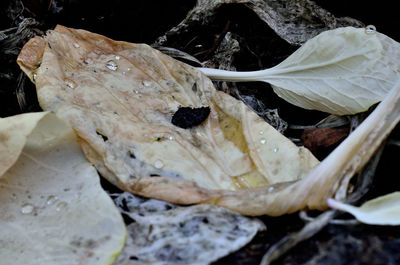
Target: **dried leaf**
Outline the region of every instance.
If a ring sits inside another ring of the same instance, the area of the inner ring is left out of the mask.
[[[211,81],[194,68],[179,62],[145,45],[113,41],[105,37],[82,30],[76,30],[58,26],[54,31],[50,31],[44,39],[34,38],[23,49],[18,60],[24,71],[30,76],[34,75],[40,104],[44,109],[53,111],[72,126],[79,136],[82,147],[87,157],[107,179],[124,190],[137,194],[183,204],[206,202],[218,204],[218,199],[225,190],[244,189],[263,186],[268,190],[268,185],[297,180],[306,175],[318,162],[307,149],[297,147],[239,101],[226,94],[215,90]],[[183,129],[172,124],[172,118],[180,107],[200,108],[209,107],[210,113],[202,123],[189,129]],[[43,54],[39,68],[34,68],[36,54]],[[248,206],[241,206],[240,212],[254,214]],[[263,210],[257,214],[269,212],[264,202]]]
[[[111,264],[123,247],[126,233],[124,223],[118,210],[105,192],[101,189],[98,176],[95,170],[86,160],[82,153],[71,128],[51,114],[45,113],[33,113],[0,119],[0,210],[0,255],[2,264],[77,264]]]
[[[374,104],[382,100],[387,94],[400,76],[400,44],[387,36],[370,29],[347,27],[326,31],[311,39],[280,64],[270,69],[251,72],[232,72],[215,69],[199,68],[212,79],[231,81],[262,81],[270,83],[277,94],[284,99],[293,104],[308,109],[314,109],[338,115],[354,114],[365,111]]]
[[[341,210],[350,213],[356,217],[359,221],[367,224],[378,225],[400,225],[400,192],[395,192],[374,199],[364,203],[361,207],[357,207],[337,201],[338,200],[330,199],[328,200],[328,204],[331,208]]]
[[[323,31],[339,27],[347,26],[362,27],[363,25],[360,21],[347,17],[342,17],[338,18],[334,16],[326,10],[320,7],[312,1],[306,0],[276,1],[277,0],[197,0],[195,7],[187,14],[186,18],[157,40],[157,45],[162,45],[167,41],[169,36],[173,36],[189,30],[187,29],[194,24],[200,23],[204,25],[210,22],[217,9],[223,5],[234,4],[243,4],[255,12],[261,20],[268,24],[280,37],[289,43],[297,45],[303,43]]]
[[[301,137],[305,147],[312,151],[314,154],[319,151],[336,145],[346,138],[349,133],[349,128],[316,128],[312,129],[305,129]]]
[[[127,227],[129,235],[125,249],[114,265],[157,264],[208,264],[240,248],[249,242],[259,230],[265,230],[264,224],[256,219],[251,219],[217,206],[207,205],[199,205],[183,207],[157,200],[140,198],[129,193],[118,194],[114,200],[124,214],[130,217],[134,221]]]
[[[104,176],[123,189],[141,195],[183,204],[208,203],[222,206],[247,215],[280,215],[306,208],[323,210],[327,208],[327,199],[333,196],[342,198],[346,192],[349,180],[369,159],[400,119],[400,83],[396,83],[384,100],[365,121],[320,164],[310,171],[317,162],[308,150],[296,147],[240,102],[223,93],[215,91],[210,81],[193,68],[172,59],[144,45],[119,42],[86,31],[70,29],[58,26],[55,31],[50,31],[46,39],[45,51],[32,49],[29,42],[22,51],[18,60],[21,65],[34,65],[30,59],[35,57],[30,52],[43,53],[42,64],[38,69],[25,67],[26,73],[32,77],[34,73],[40,102],[43,108],[54,111],[73,126],[80,138],[81,145],[87,156]],[[182,129],[171,124],[172,115],[182,106],[194,108],[210,107],[210,114],[204,122],[190,129]],[[235,185],[243,189],[235,190]]]

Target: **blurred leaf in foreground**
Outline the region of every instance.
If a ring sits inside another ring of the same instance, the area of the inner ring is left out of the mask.
[[[0,119],[0,255],[2,264],[21,264],[46,265],[111,264],[121,251],[125,242],[126,230],[121,215],[107,194],[102,190],[96,170],[87,162],[80,149],[73,130],[53,115],[48,113],[31,113]]]

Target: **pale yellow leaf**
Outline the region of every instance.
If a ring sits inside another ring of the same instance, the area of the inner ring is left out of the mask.
[[[359,207],[357,207],[337,201],[333,199],[328,199],[328,205],[332,208],[344,211],[349,213],[355,216],[358,221],[368,224],[377,225],[400,225],[400,192],[395,192],[374,199],[366,202]]]
[[[99,177],[94,169],[86,160],[82,153],[71,128],[57,118],[54,114],[44,113],[33,113],[0,119],[0,146],[7,149],[7,156],[2,153],[0,163],[1,167],[0,184],[0,255],[2,264],[58,265],[99,264],[111,264],[123,247],[125,239],[125,226],[118,210],[108,196],[102,189],[99,182]]]

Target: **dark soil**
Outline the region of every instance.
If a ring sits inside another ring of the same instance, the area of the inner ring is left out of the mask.
[[[15,27],[25,18],[32,17],[39,23],[31,28],[37,34],[53,28],[58,23],[69,27],[80,28],[102,34],[114,39],[151,44],[166,31],[180,22],[195,4],[195,0],[142,0],[138,1],[122,0],[24,0],[24,9],[19,0],[2,0],[0,4],[0,31]],[[233,65],[239,70],[250,70],[266,68],[276,65],[292,53],[297,47],[292,46],[283,40],[250,10],[242,5],[227,5],[219,8],[207,26],[195,25],[189,31],[170,37],[166,45],[187,52],[201,61],[209,59],[220,34],[229,30],[239,42],[241,49],[234,57]],[[381,227],[362,225],[331,225],[325,227],[319,234],[297,246],[273,264],[400,264],[400,227]],[[15,61],[19,51],[27,39],[19,39],[11,44],[6,39],[2,40],[0,36],[0,118],[25,112],[40,111],[33,85],[25,80]],[[319,1],[317,3],[338,17],[347,16],[358,19],[366,24],[373,24],[381,32],[400,42],[400,33],[396,24],[398,10],[395,1],[380,1],[368,6],[364,1]],[[220,260],[214,264],[258,264],[266,250],[281,238],[302,228],[304,224],[297,214],[278,217],[261,217],[267,226],[268,230],[257,235],[252,242],[240,250]],[[263,102],[267,108],[277,109],[281,118],[290,124],[312,125],[326,117],[325,113],[303,110],[285,102],[275,95],[268,84],[260,83],[239,83],[237,86],[241,94],[254,96]],[[400,147],[387,145],[384,150],[370,191],[364,196],[360,202],[391,192],[400,190],[400,180],[397,169]],[[299,138],[303,130],[291,130],[284,132],[287,136]],[[400,130],[398,126],[389,139],[400,139]],[[108,183],[102,181],[106,188],[112,189]],[[25,104],[19,97],[24,96]],[[341,218],[351,218],[344,214]]]

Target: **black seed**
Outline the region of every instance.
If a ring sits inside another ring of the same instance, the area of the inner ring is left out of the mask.
[[[175,113],[172,118],[172,124],[173,124],[178,127],[186,129],[200,124],[205,120],[206,120],[208,116],[210,113],[210,108],[208,107],[193,108],[189,107],[180,107]]]

